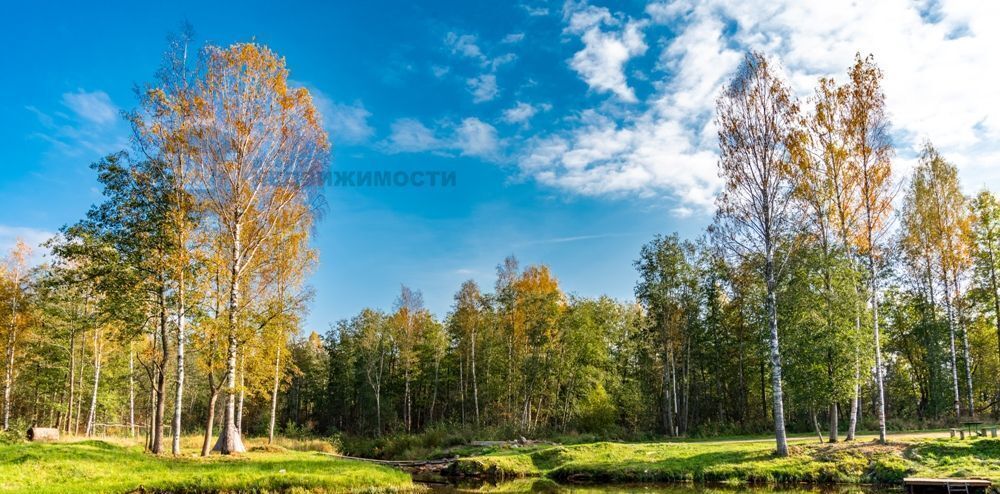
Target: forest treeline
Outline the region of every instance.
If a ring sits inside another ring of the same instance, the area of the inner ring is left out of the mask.
[[[111,432],[145,437],[149,451],[178,453],[181,433],[204,433],[203,454],[242,452],[241,434],[386,434],[460,427],[486,434],[540,436],[581,431],[619,438],[776,432],[778,454],[786,454],[785,429],[814,432],[823,440],[853,439],[857,430],[926,426],[978,415],[1000,416],[1000,296],[997,285],[1000,203],[990,191],[964,196],[955,165],[926,143],[911,174],[894,173],[894,152],[878,68],[871,57],[858,57],[842,82],[821,78],[812,97],[797,100],[772,61],[750,52],[718,99],[719,170],[723,184],[714,221],[697,241],[659,234],[636,252],[635,302],[568,295],[546,265],[522,266],[513,255],[499,263],[491,287],[468,281],[458,286],[450,312],[438,317],[425,308],[420,291],[403,286],[393,307],[364,309],[320,334],[301,327],[310,292],[305,280],[319,257],[308,245],[331,148],[307,90],[290,86],[284,60],[259,44],[192,49],[189,34],[174,37],[155,82],[137,87],[138,108],[125,115],[133,129],[133,146],[93,164],[104,198],[47,244],[49,259],[32,268],[30,248],[20,243],[7,258],[0,287],[0,335],[4,345],[3,428],[15,431],[39,424],[86,436]]]

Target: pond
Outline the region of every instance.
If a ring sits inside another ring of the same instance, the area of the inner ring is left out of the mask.
[[[779,486],[751,486],[743,485],[675,483],[669,484],[560,484],[546,478],[525,478],[496,483],[483,482],[467,483],[425,482],[435,494],[489,493],[563,493],[586,494],[902,494],[904,489],[897,487],[883,487],[852,485],[801,485]]]

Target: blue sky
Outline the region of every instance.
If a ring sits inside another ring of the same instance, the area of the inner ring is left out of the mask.
[[[367,306],[390,307],[402,283],[422,291],[428,307],[443,317],[461,281],[471,278],[491,288],[496,264],[512,253],[524,263],[548,263],[568,293],[631,298],[635,275],[631,264],[641,245],[655,234],[674,231],[695,238],[710,220],[717,181],[712,111],[716,94],[747,48],[759,49],[781,62],[795,90],[806,98],[819,76],[844,74],[856,51],[872,52],[883,68],[902,178],[923,139],[931,139],[959,166],[969,191],[1000,184],[1000,99],[994,82],[1000,77],[996,6],[962,2],[874,2],[870,8],[838,2],[690,1],[613,3],[549,2],[331,2],[286,6],[271,2],[240,2],[225,6],[199,2],[8,7],[0,34],[10,69],[0,81],[0,198],[0,248],[19,235],[37,243],[62,225],[79,219],[100,194],[88,165],[102,154],[127,147],[128,130],[116,114],[135,105],[132,87],[153,77],[168,34],[188,19],[202,41],[220,44],[256,40],[285,56],[294,82],[312,90],[334,143],[334,171],[455,171],[455,187],[326,187],[327,210],[315,229],[321,264],[309,282],[317,289],[307,328],[320,331]]]

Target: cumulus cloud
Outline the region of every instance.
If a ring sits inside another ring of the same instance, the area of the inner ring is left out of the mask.
[[[528,103],[518,102],[515,106],[504,111],[503,116],[504,121],[511,123],[524,123],[531,119],[538,111],[534,106]]]
[[[714,151],[700,149],[692,143],[691,136],[681,123],[658,118],[648,113],[635,116],[622,123],[588,109],[580,117],[578,126],[564,133],[536,138],[530,141],[519,158],[522,170],[542,183],[579,194],[592,196],[633,194],[650,195],[659,191],[667,191],[684,203],[702,209],[710,209],[718,183]]]
[[[496,74],[499,68],[512,63],[517,60],[517,55],[509,52],[494,56],[488,56],[479,45],[476,36],[471,34],[458,34],[450,31],[445,38],[445,44],[453,55],[458,55],[463,58],[475,60],[481,69],[480,74],[466,79],[466,84],[473,97],[473,103],[479,103],[492,100],[498,95],[499,90]],[[523,37],[524,33],[508,34],[502,41],[503,45],[520,41]],[[440,69],[436,67],[431,67],[436,77],[440,78],[447,74],[450,69]]]
[[[445,38],[445,43],[450,49],[453,54],[457,54],[467,58],[472,58],[480,61],[484,61],[487,59],[477,44],[477,40],[476,36],[469,34],[460,35],[453,32],[448,32]]]
[[[570,66],[581,76],[591,89],[601,93],[610,92],[627,102],[637,102],[633,89],[628,84],[624,71],[625,64],[633,57],[644,54],[647,49],[642,30],[646,21],[638,20],[622,21],[619,17],[613,16],[607,8],[568,3],[564,14],[568,22],[566,32],[579,35],[584,45],[583,49],[575,53],[570,62]]]
[[[357,144],[365,142],[374,134],[374,129],[366,122],[371,115],[361,103],[348,104],[334,104],[324,115],[324,121],[334,143],[339,142],[349,144]]]
[[[439,149],[441,146],[441,142],[434,134],[434,132],[418,120],[407,118],[397,120],[391,124],[391,132],[387,143],[387,147],[390,152],[421,152]]]
[[[484,74],[467,80],[467,85],[473,96],[473,102],[478,103],[492,100],[498,95],[498,89],[495,75],[491,74]]]
[[[383,148],[390,153],[415,152],[432,152],[444,154],[476,157],[494,160],[498,159],[501,143],[496,130],[493,126],[474,117],[469,117],[456,124],[444,124],[438,129],[431,129],[418,120],[409,118],[396,120],[391,126],[391,133]]]
[[[454,146],[460,150],[462,155],[468,156],[487,157],[495,155],[498,149],[498,142],[496,129],[490,125],[476,118],[471,117],[463,120],[455,132],[454,142]]]
[[[359,101],[351,104],[336,103],[324,93],[314,87],[310,87],[310,91],[315,106],[321,115],[324,126],[328,133],[331,143],[335,146],[342,144],[360,144],[368,141],[374,133],[374,129],[368,124],[368,119],[372,115]]]
[[[516,157],[522,173],[548,185],[581,195],[667,194],[678,200],[673,214],[683,216],[711,210],[720,183],[716,173],[717,138],[713,121],[715,99],[747,50],[757,49],[780,62],[794,90],[803,98],[810,96],[819,76],[832,76],[842,81],[857,52],[874,54],[885,75],[884,86],[898,153],[899,169],[904,170],[925,138],[933,141],[961,170],[966,184],[972,189],[1000,182],[1000,100],[994,84],[1000,76],[1000,60],[994,54],[1000,43],[1000,5],[950,0],[927,3],[898,0],[849,4],[815,1],[680,0],[648,4],[644,18],[636,20],[603,8],[569,3],[564,13],[565,32],[580,35],[586,46],[571,59],[571,65],[594,91],[612,93],[622,101],[637,101],[623,71],[627,61],[645,50],[644,36],[659,34],[656,70],[662,74],[648,99],[624,108],[603,106],[577,111],[569,127],[531,138]]]

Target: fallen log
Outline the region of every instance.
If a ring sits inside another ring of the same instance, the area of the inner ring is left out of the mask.
[[[343,459],[368,462],[382,465],[391,466],[404,469],[426,469],[429,467],[436,469],[442,469],[448,467],[458,459],[457,457],[431,460],[383,460],[343,455],[334,453],[321,453],[320,454],[327,456]]]
[[[27,430],[27,439],[30,441],[41,441],[58,440],[60,435],[59,430],[55,428],[32,427]]]

